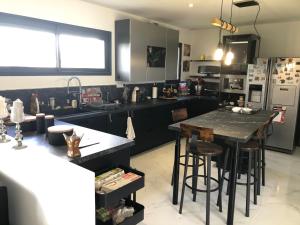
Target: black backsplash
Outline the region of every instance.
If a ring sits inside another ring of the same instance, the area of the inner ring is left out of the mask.
[[[29,113],[30,109],[30,101],[32,93],[38,94],[38,98],[40,103],[44,102],[44,104],[48,105],[48,99],[53,96],[56,100],[56,105],[65,106],[67,97],[67,87],[61,88],[54,88],[32,89],[28,89],[10,90],[0,91],[0,95],[10,99],[13,101],[19,98],[23,101],[24,105],[24,109],[25,113]],[[124,88],[118,88],[114,85],[105,85],[103,86],[85,86],[82,88],[96,87],[100,87],[103,95],[103,99],[105,100],[107,99],[107,95],[109,92],[109,101],[113,101],[117,99],[122,100],[122,95]],[[152,96],[152,91],[153,83],[148,83],[144,84],[125,84],[130,90],[130,96],[133,89],[136,86],[143,90],[146,96]],[[158,96],[161,93],[165,83],[157,83],[158,89]],[[78,87],[70,87],[70,90],[76,89]]]

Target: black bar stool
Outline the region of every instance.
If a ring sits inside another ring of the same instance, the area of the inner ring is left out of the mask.
[[[193,190],[193,201],[196,201],[196,196],[197,192],[206,192],[206,225],[210,225],[210,192],[217,191],[218,189],[220,195],[222,190],[221,185],[221,175],[220,168],[218,168],[218,180],[212,177],[211,176],[211,156],[220,156],[223,152],[222,147],[216,144],[212,143],[214,139],[213,130],[209,128],[198,127],[182,123],[180,124],[182,136],[186,137],[188,141],[187,142],[184,168],[184,172],[181,197],[179,213],[181,214],[182,212],[184,197],[185,187],[187,186]],[[207,175],[198,175],[199,157],[200,156],[206,157],[207,161]],[[189,163],[189,155],[192,154],[194,159],[193,164],[194,164],[192,176],[187,176],[187,171]],[[204,177],[206,180],[206,190],[198,189],[197,186],[198,177]],[[215,181],[218,184],[218,188],[211,189],[211,180]],[[222,211],[222,201],[220,197],[220,201],[218,203],[219,211]],[[189,179],[192,178],[192,186],[187,184],[187,179]]]
[[[182,121],[188,119],[188,113],[186,108],[181,108],[173,110],[172,111],[172,119],[174,123]],[[202,163],[201,162],[198,166],[200,167],[203,166],[204,172],[205,175],[206,173],[206,169],[205,158],[203,157],[204,158],[199,157],[199,159]],[[175,163],[173,166],[172,178],[171,185],[173,185],[174,177],[174,173]],[[185,154],[181,155],[180,154],[180,158],[185,158]],[[193,167],[193,164],[189,164],[188,167]],[[184,163],[180,163],[182,162],[178,163],[182,166],[184,166]],[[190,153],[189,157],[193,157]],[[205,184],[206,184],[206,179],[205,182],[204,180]]]
[[[265,186],[265,170],[266,166],[265,153],[265,143],[267,138],[272,135],[273,131],[273,126],[272,122],[275,117],[276,117],[278,113],[273,113],[270,117],[270,118],[267,124],[266,123],[265,131],[265,135],[263,139],[261,141],[261,162],[262,174],[262,178],[261,183],[262,181],[262,186]],[[258,190],[259,192],[261,191],[259,190]]]
[[[258,129],[255,136],[251,140],[246,143],[241,143],[240,146],[240,152],[246,154],[248,159],[248,166],[246,174],[247,174],[247,179],[246,183],[240,182],[236,182],[237,185],[246,185],[246,211],[245,216],[248,217],[250,216],[250,193],[251,185],[255,186],[254,187],[253,198],[254,196],[254,204],[257,204],[257,196],[260,189],[260,173],[262,167],[261,164],[261,143],[265,136],[265,131],[267,124],[268,126],[268,121]],[[239,175],[242,173],[241,169],[241,163],[242,159],[240,157],[238,161]],[[226,167],[224,167],[224,172],[222,175],[222,179],[229,180],[225,177],[225,173]],[[230,147],[234,147],[233,143],[227,142],[228,145],[230,149]],[[228,182],[227,190],[227,194],[228,194],[230,187]],[[254,171],[254,175],[251,174],[252,168],[253,166]],[[251,177],[253,177],[253,182],[251,182]],[[253,158],[254,156],[254,161],[252,162]]]

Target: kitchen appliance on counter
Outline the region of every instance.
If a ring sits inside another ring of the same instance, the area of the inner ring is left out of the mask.
[[[219,96],[220,92],[220,70],[221,66],[220,62],[216,61],[192,61],[191,71],[191,75],[190,77],[194,83],[195,91],[194,91],[196,95],[212,96],[217,97]]]
[[[282,151],[289,153],[293,153],[295,146],[295,137],[299,103],[300,64],[300,58],[291,58],[280,57],[276,58],[261,58],[257,59],[257,63],[254,65],[249,65],[247,80],[247,89],[248,91],[246,99],[246,104],[255,107],[259,107],[263,109],[272,110],[280,113],[274,118],[272,125],[273,127],[273,133],[268,139],[266,143],[268,149],[272,149]]]

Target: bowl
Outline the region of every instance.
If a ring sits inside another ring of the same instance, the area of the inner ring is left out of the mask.
[[[245,113],[251,113],[252,111],[252,109],[250,108],[244,107],[246,108],[242,108],[242,112]]]
[[[233,106],[232,111],[236,113],[240,112],[242,108],[240,107],[234,107]]]

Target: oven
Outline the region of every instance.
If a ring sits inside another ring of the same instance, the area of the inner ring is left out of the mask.
[[[226,93],[246,94],[246,80],[247,76],[245,75],[238,75],[226,74],[222,74],[221,77],[221,92]]]

